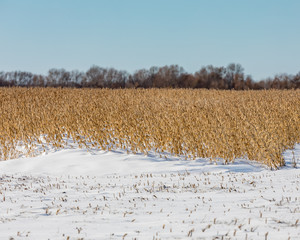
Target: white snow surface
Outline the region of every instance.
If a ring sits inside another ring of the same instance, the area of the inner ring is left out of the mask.
[[[49,151],[37,157],[29,158],[24,157],[6,161],[0,161],[0,239],[148,239],[300,239],[300,143],[283,154],[288,166],[274,172],[259,164],[241,159],[232,164],[212,163],[208,159],[184,160],[173,157],[163,159],[156,155],[128,154],[121,151],[106,152],[98,150],[88,150],[76,148],[70,148],[57,151]]]

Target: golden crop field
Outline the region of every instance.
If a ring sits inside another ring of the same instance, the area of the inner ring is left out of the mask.
[[[61,148],[67,146],[67,139],[72,139],[82,147],[99,148],[104,150],[123,149],[131,153],[144,153],[155,152],[163,157],[166,153],[191,159],[200,158],[208,158],[213,161],[222,158],[227,163],[232,162],[237,158],[246,158],[264,163],[274,169],[284,165],[282,152],[300,142],[300,90],[237,91],[152,89],[146,90],[72,89],[37,88],[1,88],[0,93],[0,160],[18,157],[20,153],[19,149],[23,146],[28,156],[36,152],[36,146]]]

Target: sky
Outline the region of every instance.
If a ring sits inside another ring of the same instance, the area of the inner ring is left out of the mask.
[[[93,65],[104,67],[112,67],[132,73],[137,69],[176,64],[182,66],[187,72],[194,73],[204,66],[211,64],[215,66],[226,66],[230,63],[239,63],[245,68],[245,74],[251,75],[256,81],[282,73],[297,74],[300,70],[300,0],[294,0],[225,0],[101,0],[0,0],[0,71],[11,71],[15,70],[28,71],[40,74],[46,74],[50,68],[61,68],[84,71]]]

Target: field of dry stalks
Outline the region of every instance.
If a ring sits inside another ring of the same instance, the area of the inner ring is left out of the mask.
[[[232,162],[237,158],[246,158],[263,163],[274,169],[284,165],[282,152],[300,142],[300,90],[276,91],[237,91],[152,89],[148,90],[69,89],[35,88],[31,89],[23,88],[1,88],[0,96],[0,159],[4,160],[17,157],[21,154],[31,155],[36,154],[37,146],[61,148],[65,147],[69,138],[83,147],[91,147],[105,150],[120,149],[126,150],[131,153],[146,153],[153,152],[164,157],[166,153],[189,159],[202,158],[208,158],[212,160],[224,159],[226,163]]]

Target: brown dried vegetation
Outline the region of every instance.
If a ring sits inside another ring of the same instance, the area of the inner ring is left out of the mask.
[[[65,147],[67,143],[66,139],[72,139],[82,147],[93,147],[105,150],[123,149],[133,153],[147,153],[153,151],[159,154],[169,153],[191,159],[202,157],[214,160],[221,158],[227,163],[241,157],[259,161],[275,169],[284,165],[282,152],[300,142],[300,90],[241,91],[189,90],[150,89],[146,90],[72,89],[37,88],[1,88],[0,93],[0,159],[19,157],[18,146],[24,146],[28,155],[32,154],[38,145],[45,147],[50,145],[58,148]]]

